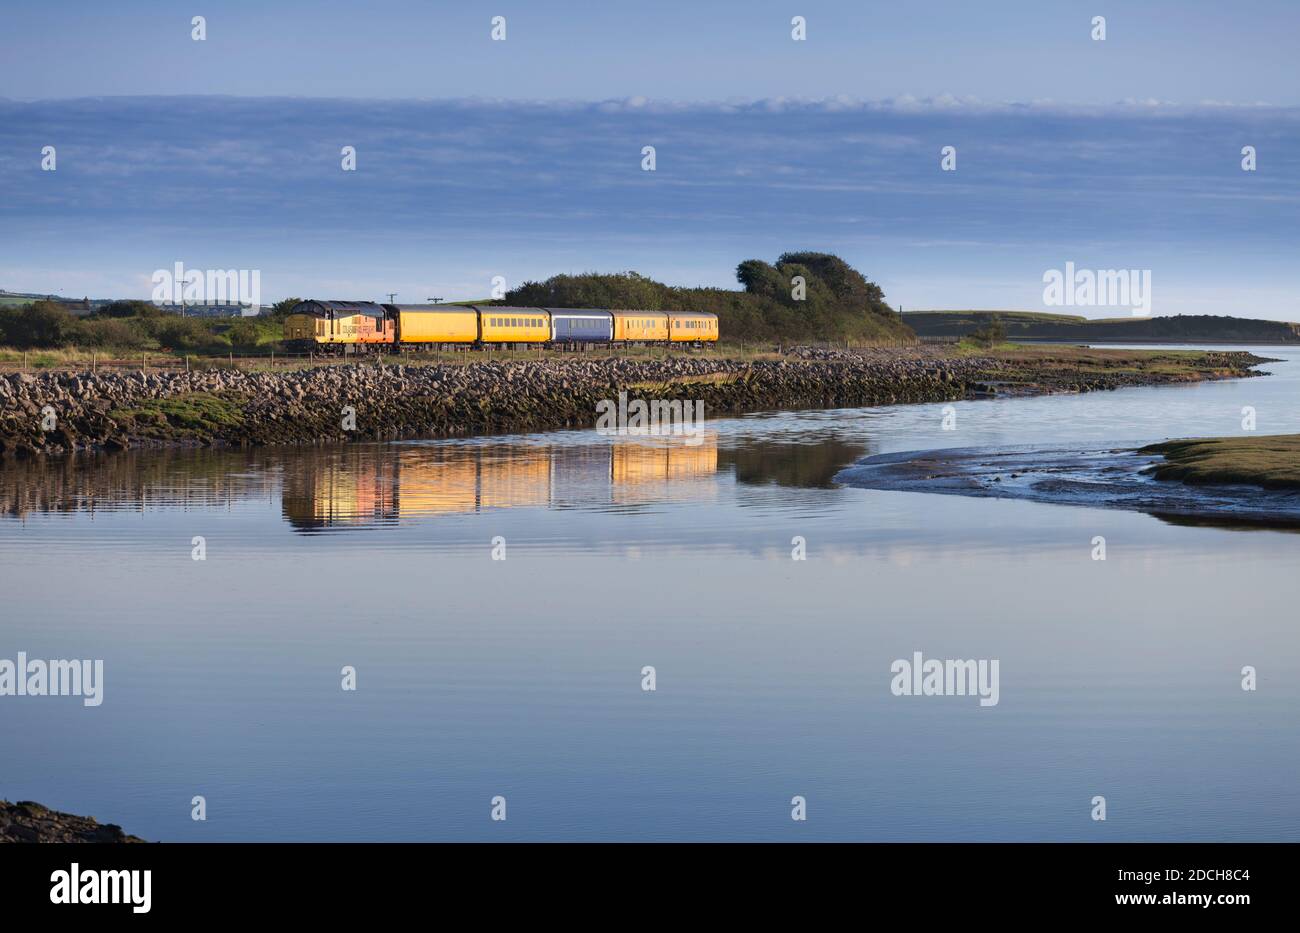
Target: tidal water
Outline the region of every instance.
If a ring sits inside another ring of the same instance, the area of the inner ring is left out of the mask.
[[[844,487],[834,477],[867,455],[945,447],[1141,443],[1172,437],[1241,434],[1244,407],[1254,409],[1258,433],[1300,432],[1300,352],[1262,347],[1268,378],[1068,396],[955,403],[947,431],[943,405],[763,414],[710,421],[700,444],[575,432],[306,450],[140,452],[0,467],[0,658],[103,659],[103,704],[87,708],[78,697],[0,696],[0,799],[33,799],[159,840],[1300,840],[1300,534],[1184,525],[1140,512]],[[995,707],[970,696],[894,696],[890,664],[920,651],[928,659],[997,659],[1001,678]],[[791,820],[792,797],[806,798],[807,821]],[[193,797],[206,798],[206,821],[191,819]],[[1257,669],[1257,690],[1241,689],[1245,666]],[[357,690],[342,690],[343,667],[355,668]],[[1096,796],[1106,798],[1106,821],[1091,819]],[[493,798],[505,798],[506,820],[492,820]]]

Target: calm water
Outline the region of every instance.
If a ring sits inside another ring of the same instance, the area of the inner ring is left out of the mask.
[[[306,451],[132,453],[43,468],[11,464],[0,471],[1,657],[104,658],[104,705],[86,709],[77,698],[0,697],[0,795],[97,816],[148,838],[167,840],[724,839],[992,840],[1300,840],[1300,645],[1296,617],[1300,534],[1175,526],[1143,513],[842,488],[831,477],[867,454],[948,446],[1125,441],[1239,433],[1243,405],[1256,408],[1259,433],[1300,432],[1300,353],[1267,347],[1272,377],[1214,384],[956,405],[957,431],[942,431],[942,405],[757,415],[714,422],[698,447],[582,432]],[[973,697],[893,697],[889,664],[920,650],[928,658],[1000,659],[1000,704],[983,709]],[[791,796],[807,797],[808,822],[790,820]],[[1092,796],[1107,797],[1108,821],[1089,819]],[[189,819],[193,795],[207,797],[208,821]],[[1243,665],[1259,669],[1259,690],[1240,689]],[[489,820],[493,796],[507,797],[508,821]],[[357,668],[358,691],[340,690],[342,666]],[[657,691],[641,690],[643,666],[656,667]],[[1106,537],[1108,560],[1091,560],[1095,535]],[[191,560],[193,536],[206,538],[207,560]],[[794,537],[806,539],[807,560],[790,560]],[[507,559],[491,559],[499,535]]]

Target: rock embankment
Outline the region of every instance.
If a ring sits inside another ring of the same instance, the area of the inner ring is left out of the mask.
[[[0,843],[20,842],[53,843],[83,842],[88,843],[142,843],[146,840],[127,834],[117,824],[100,824],[94,818],[77,816],[52,810],[31,801],[11,803],[0,799]]]
[[[867,406],[952,400],[998,394],[1111,389],[1122,386],[1254,375],[1249,366],[1263,361],[1246,353],[1203,353],[1194,361],[1154,356],[1144,365],[1118,357],[964,356],[940,349],[839,351],[799,348],[780,358],[745,361],[681,356],[662,359],[589,358],[417,365],[362,363],[274,373],[221,370],[182,373],[18,374],[0,378],[0,453],[26,455],[145,446],[302,444],[544,430],[595,425],[598,402],[627,391],[629,398],[703,401],[708,415],[770,409]]]

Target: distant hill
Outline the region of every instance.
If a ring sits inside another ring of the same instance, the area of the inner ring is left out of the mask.
[[[985,326],[996,316],[1001,322],[1009,340],[1026,340],[1143,343],[1300,343],[1300,324],[1267,320],[1205,315],[1184,315],[1090,320],[1080,316],[1027,311],[934,310],[903,313],[903,320],[921,337],[962,337]]]
[[[29,293],[18,293],[0,289],[0,307],[21,307],[37,301],[49,301],[59,304],[72,313],[79,315],[88,313],[98,304],[107,302],[100,302],[87,298],[78,299],[52,295]]]

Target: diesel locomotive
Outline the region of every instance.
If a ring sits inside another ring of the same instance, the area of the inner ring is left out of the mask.
[[[701,312],[505,307],[482,305],[402,305],[367,302],[307,300],[298,303],[284,321],[284,340],[293,347],[338,353],[364,352],[378,348],[393,351],[517,345],[568,347],[605,344],[679,344],[700,345],[718,341],[719,332],[717,315]]]

